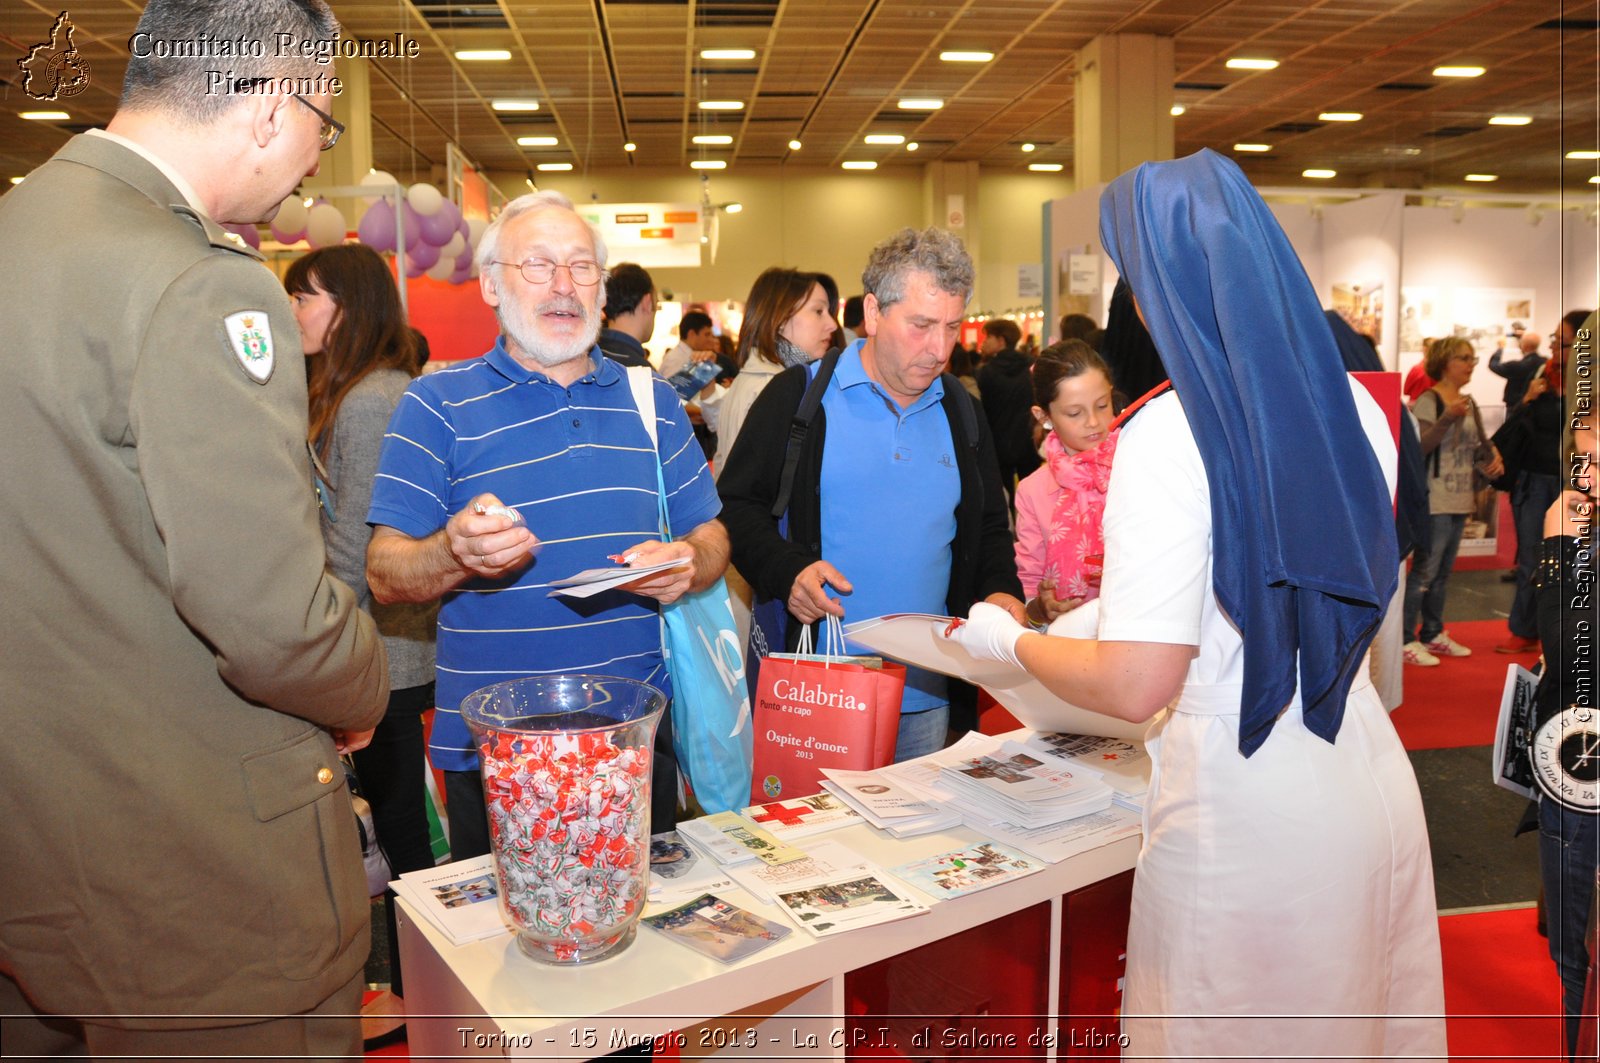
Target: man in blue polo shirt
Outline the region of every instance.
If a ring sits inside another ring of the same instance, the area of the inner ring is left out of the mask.
[[[662,657],[657,605],[710,585],[726,567],[728,548],[715,489],[680,402],[665,381],[654,380],[658,444],[652,448],[624,371],[595,346],[604,296],[605,247],[597,232],[556,192],[539,192],[512,201],[486,231],[478,252],[482,296],[495,311],[503,335],[485,356],[415,380],[390,421],[367,521],[375,527],[367,558],[367,577],[378,602],[444,600],[439,619],[437,699],[429,756],[445,775],[454,859],[487,853],[489,843],[476,755],[458,705],[469,692],[507,679],[553,673],[599,673],[644,680],[672,693]],[[550,583],[624,554],[640,568],[681,557],[690,563],[586,599],[548,596]],[[652,816],[657,831],[675,823],[676,777],[668,718],[657,736]],[[659,541],[656,465],[661,467],[672,528],[693,529],[669,542]]]
[[[754,403],[718,481],[737,568],[762,596],[787,602],[791,636],[828,613],[855,621],[901,611],[963,616],[975,601],[988,600],[1024,618],[1004,495],[989,426],[964,389],[944,373],[973,286],[973,264],[959,240],[946,231],[903,229],[873,250],[863,275],[865,339],[853,341],[838,357],[819,410],[799,450],[785,531],[772,517],[793,418],[815,367],[793,367],[775,377]],[[943,676],[912,669],[905,690],[895,759],[903,760],[940,749],[944,744],[952,694]],[[972,725],[968,715],[955,717],[958,728]]]

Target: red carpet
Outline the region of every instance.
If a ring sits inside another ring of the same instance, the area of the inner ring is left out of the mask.
[[[1440,925],[1450,1049],[1452,1060],[1514,1059],[1525,1060],[1559,1059],[1563,1056],[1559,982],[1544,939],[1536,933],[1534,908],[1441,916]]]
[[[1442,659],[1438,667],[1404,666],[1404,701],[1390,716],[1406,749],[1432,749],[1492,745],[1507,665],[1513,662],[1529,668],[1538,660],[1537,651],[1513,655],[1494,653],[1494,646],[1509,637],[1505,621],[1495,620],[1452,622],[1447,628],[1453,639],[1474,651],[1471,657]]]

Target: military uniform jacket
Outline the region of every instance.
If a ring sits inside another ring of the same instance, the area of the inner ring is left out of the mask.
[[[385,661],[370,618],[357,611],[351,589],[326,575],[308,462],[306,392],[298,334],[285,294],[269,270],[191,209],[159,169],[115,141],[81,135],[0,201],[0,292],[0,593],[10,621],[0,652],[0,777],[0,965],[43,1010],[135,1026],[217,1025],[199,1013],[295,1013],[320,1003],[358,972],[368,949],[368,903],[348,795],[327,726],[368,729],[381,717],[387,694]]]

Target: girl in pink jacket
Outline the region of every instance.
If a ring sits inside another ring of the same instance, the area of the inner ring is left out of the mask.
[[[1085,342],[1068,339],[1044,350],[1033,366],[1034,415],[1045,429],[1044,464],[1020,482],[1016,494],[1016,566],[1026,595],[1028,619],[1041,626],[1098,595],[1103,553],[1102,516],[1116,440],[1111,374],[1105,362]]]

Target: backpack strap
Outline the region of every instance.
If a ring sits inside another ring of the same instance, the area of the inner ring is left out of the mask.
[[[962,438],[957,442],[970,448],[976,452],[979,446],[976,404],[959,379],[947,372],[940,375],[946,393],[958,393],[955,403],[957,407],[959,425],[962,432]]]
[[[815,371],[791,421],[778,493],[771,511],[773,519],[781,519],[789,505],[801,450],[822,402],[823,395],[833,374],[842,350],[833,350],[815,364]]]

